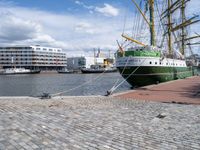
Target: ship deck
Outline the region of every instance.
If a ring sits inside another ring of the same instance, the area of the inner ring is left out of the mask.
[[[163,83],[156,85],[152,85],[138,88],[127,92],[116,94],[113,96],[116,97],[127,99],[134,99],[148,101],[153,101],[169,103],[189,104],[200,104],[200,76],[195,76],[189,78],[172,81]]]

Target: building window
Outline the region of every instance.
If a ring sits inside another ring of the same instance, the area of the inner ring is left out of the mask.
[[[151,60],[149,63],[150,64],[152,64]]]

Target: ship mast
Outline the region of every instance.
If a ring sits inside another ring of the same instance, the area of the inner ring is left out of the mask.
[[[184,55],[185,51],[185,35],[186,37],[185,33],[186,35],[185,29],[183,26],[181,29],[182,34],[181,37],[181,54]],[[181,16],[182,22],[183,24],[185,20],[185,0],[182,0],[181,12]]]
[[[150,42],[152,43],[149,43],[153,46],[157,45],[156,44],[155,35],[155,28],[154,13],[154,0],[149,0],[149,4],[150,4],[149,8],[150,12],[150,37],[151,41]]]
[[[149,25],[150,31],[150,45],[155,46],[156,46],[155,30],[154,12],[154,1],[156,0],[151,0],[147,1],[149,2],[150,18],[149,20],[147,19],[145,15],[142,11],[138,4],[137,4],[135,0],[132,0],[132,1],[135,5],[138,10],[144,19],[147,24]],[[147,45],[143,43],[134,39],[131,37],[130,37],[127,35],[122,34],[122,37],[126,38],[125,39],[135,43],[142,46],[146,46]]]
[[[191,0],[176,0],[173,4],[173,1],[171,0],[167,0],[168,4],[168,8],[161,14],[162,18],[160,19],[163,19],[167,17],[167,22],[168,30],[167,35],[168,33],[168,42],[169,54],[172,54],[172,33],[175,33],[175,31],[180,30],[181,30],[181,36],[180,40],[173,42],[176,43],[181,43],[180,51],[183,56],[185,53],[185,51],[186,45],[192,45],[192,43],[187,43],[185,42],[193,39],[198,38],[200,37],[200,35],[189,37],[187,37],[186,27],[191,25],[200,21],[199,19],[196,19],[200,16],[196,15],[188,19],[186,19],[185,13],[186,3],[187,3]],[[179,9],[180,8],[181,19],[181,23],[175,26],[176,27],[172,26],[172,18],[171,20],[172,15],[175,11]],[[194,44],[196,44],[195,42]]]
[[[171,39],[172,35],[171,32],[172,26],[172,25],[171,21],[172,23],[171,18],[171,13],[170,9],[171,5],[171,0],[168,0],[168,16],[167,14],[168,20],[168,44],[169,54],[172,54],[172,37]]]

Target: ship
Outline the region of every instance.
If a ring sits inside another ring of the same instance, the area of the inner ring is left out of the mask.
[[[117,72],[117,69],[114,67],[103,67],[100,65],[91,65],[90,68],[82,68],[81,71],[83,73],[108,73]]]
[[[9,75],[24,74],[35,74],[40,73],[40,70],[33,70],[22,68],[8,68],[1,70],[0,75]]]
[[[160,83],[178,79],[181,79],[197,75],[197,66],[196,64],[197,60],[193,59],[187,60],[185,56],[187,45],[191,49],[191,40],[195,39],[200,37],[200,35],[197,35],[190,37],[186,28],[191,25],[200,21],[196,15],[188,19],[186,16],[186,6],[191,1],[187,0],[179,0],[175,1],[171,0],[142,0],[139,6],[136,0],[132,0],[132,1],[136,8],[143,21],[149,28],[149,45],[136,39],[137,37],[130,36],[122,32],[122,36],[125,40],[121,44],[117,41],[118,46],[119,48],[116,54],[116,66],[120,73],[127,82],[134,87],[138,86],[142,86]],[[155,25],[156,19],[155,15],[161,25],[160,29],[163,29],[163,33],[159,30],[157,33],[158,35],[162,33],[160,45],[159,46],[156,40],[156,27]],[[179,22],[174,22],[173,15],[177,15],[177,11],[179,11],[180,17]],[[157,7],[161,6],[163,10],[162,12],[155,14],[155,8],[159,8]],[[141,4],[143,4],[146,6],[141,8]]]
[[[76,73],[72,70],[68,70],[67,68],[65,68],[61,70],[57,70],[58,73],[63,74],[67,74]]]

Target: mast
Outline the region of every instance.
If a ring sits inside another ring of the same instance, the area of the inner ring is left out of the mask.
[[[152,43],[149,43],[153,46],[157,45],[156,44],[155,35],[155,28],[154,13],[154,0],[149,0],[150,6],[149,5],[150,15],[150,37],[151,41],[150,42]]]
[[[185,33],[185,29],[183,26],[181,29],[182,34],[181,37],[181,54],[184,55],[185,51],[185,35],[186,37]],[[185,20],[185,0],[182,0],[181,12],[181,16],[182,22],[183,24]]]
[[[171,34],[172,36],[171,32],[172,26],[171,21],[172,23],[171,18],[171,13],[170,9],[171,5],[171,0],[168,0],[168,13],[167,18],[168,16],[168,44],[169,54],[172,54],[172,39],[171,36],[172,38]]]

